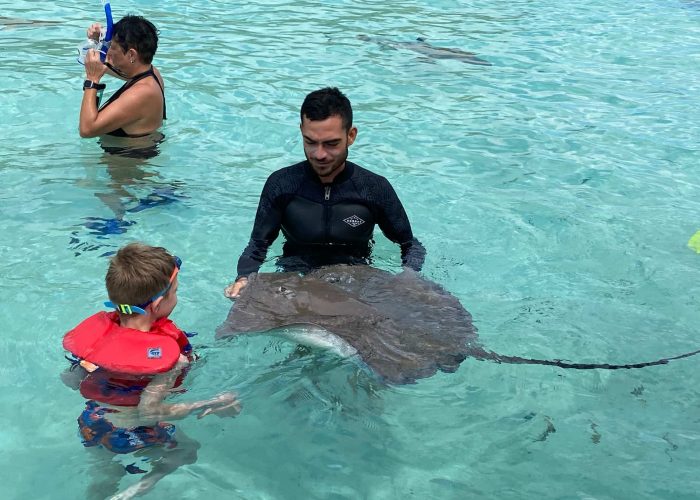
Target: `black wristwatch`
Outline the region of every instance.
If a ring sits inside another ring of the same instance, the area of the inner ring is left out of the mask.
[[[83,90],[91,89],[95,89],[98,91],[103,90],[107,87],[106,86],[105,84],[96,83],[90,80],[85,80],[83,84]]]

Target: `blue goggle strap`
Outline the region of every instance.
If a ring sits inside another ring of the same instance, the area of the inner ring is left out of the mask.
[[[170,290],[173,281],[177,273],[180,269],[182,264],[182,260],[178,257],[174,255],[174,262],[177,269],[174,269],[169,282],[167,286],[160,292],[151,298],[145,303],[136,307],[144,308],[166,294]]]
[[[141,307],[132,305],[124,304],[115,304],[111,301],[107,301],[103,303],[106,307],[114,309],[124,314],[146,314],[146,311]]]
[[[146,314],[145,308],[159,298],[165,295],[169,290],[171,288],[173,279],[181,267],[183,261],[178,257],[174,255],[174,261],[176,268],[173,272],[171,279],[166,288],[154,296],[145,303],[138,306],[125,304],[115,304],[110,301],[103,302],[106,307],[115,309],[124,314]]]

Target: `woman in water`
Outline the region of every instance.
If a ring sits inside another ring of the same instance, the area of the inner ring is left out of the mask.
[[[83,85],[84,94],[81,106],[79,122],[79,130],[81,137],[94,137],[106,134],[121,137],[140,137],[148,135],[158,129],[166,117],[166,110],[163,80],[159,72],[151,63],[157,49],[158,37],[157,30],[152,23],[140,16],[127,15],[113,26],[112,37],[104,64],[100,58],[100,53],[93,49],[89,50],[85,58],[86,79]],[[127,81],[103,106],[99,107],[99,97],[105,85],[99,82],[106,73]],[[88,30],[87,37],[98,42],[101,30],[100,23],[94,23]]]

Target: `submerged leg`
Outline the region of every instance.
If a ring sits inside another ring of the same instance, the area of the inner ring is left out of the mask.
[[[103,500],[118,492],[120,482],[126,473],[125,469],[119,462],[114,460],[115,454],[104,449],[92,448],[88,448],[90,468],[96,472],[92,476],[86,492],[86,498],[89,500]]]
[[[195,463],[197,458],[197,450],[201,447],[200,443],[190,438],[178,427],[176,435],[177,445],[170,449],[163,446],[148,448],[135,453],[136,456],[148,456],[151,460],[152,470],[146,474],[137,482],[118,494],[111,497],[112,500],[121,500],[130,499],[142,495],[151,490],[156,483],[181,466]]]

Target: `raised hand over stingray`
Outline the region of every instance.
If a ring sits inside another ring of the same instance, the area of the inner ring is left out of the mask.
[[[253,333],[260,333],[292,325],[314,325],[324,329],[293,332],[288,329],[278,332],[304,345],[329,347],[344,355],[357,354],[369,368],[387,382],[397,384],[410,383],[433,374],[438,370],[453,372],[466,357],[508,363],[539,364],[578,369],[610,369],[633,368],[664,364],[671,360],[699,354],[700,350],[674,357],[634,364],[604,364],[570,363],[557,360],[540,360],[501,355],[485,350],[480,344],[470,315],[456,298],[439,285],[411,271],[394,274],[368,266],[335,265],[319,269],[304,276],[294,273],[263,273],[250,275],[248,284],[232,308],[226,320],[217,330],[217,338]]]

